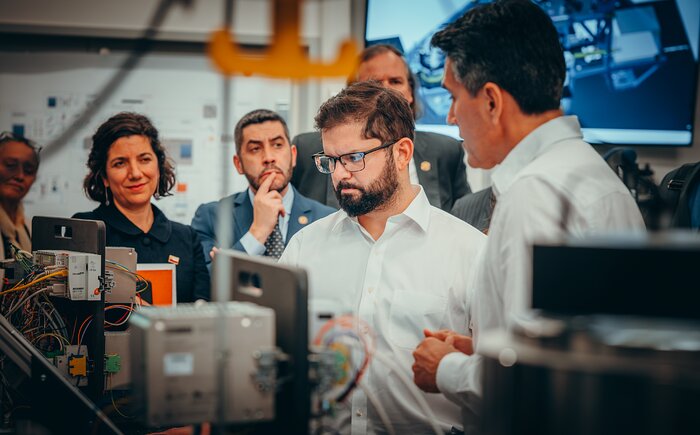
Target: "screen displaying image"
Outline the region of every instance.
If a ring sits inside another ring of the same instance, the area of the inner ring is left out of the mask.
[[[559,33],[567,67],[567,74],[561,106],[565,113],[578,116],[587,142],[609,144],[691,146],[698,75],[698,53],[700,18],[700,0],[532,0],[550,15]],[[444,70],[444,53],[429,44],[433,34],[475,6],[491,0],[367,0],[366,44],[390,43],[403,51],[419,84],[418,94],[423,113],[418,120],[419,128],[441,131],[456,136],[457,128],[444,125],[450,102],[449,94],[440,86]]]

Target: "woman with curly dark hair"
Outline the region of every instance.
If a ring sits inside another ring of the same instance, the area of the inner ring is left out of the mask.
[[[151,201],[169,195],[175,184],[174,169],[159,139],[158,132],[147,117],[136,113],[123,112],[112,117],[100,126],[92,139],[92,145],[87,164],[89,172],[84,181],[84,189],[88,197],[102,204],[93,211],[75,214],[74,218],[100,220],[105,223],[107,232],[107,246],[132,247],[137,251],[139,263],[176,263],[177,302],[189,302],[199,299],[210,299],[210,280],[199,238],[196,232],[189,226],[170,221]],[[142,296],[150,302],[150,295],[147,291]]]

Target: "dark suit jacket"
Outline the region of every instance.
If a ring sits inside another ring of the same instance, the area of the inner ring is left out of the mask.
[[[464,162],[464,152],[459,141],[438,133],[416,131],[414,143],[414,157],[418,178],[428,198],[430,204],[449,212],[457,199],[470,192],[466,177],[466,168]],[[297,163],[292,176],[291,182],[303,195],[330,206],[339,208],[332,185],[330,176],[318,172],[311,156],[316,153],[323,151],[320,132],[302,133],[295,137],[292,142],[297,148]]]
[[[456,201],[451,213],[457,217],[483,232],[489,228],[491,217],[495,203],[495,200],[492,195],[492,188],[489,187],[480,191],[468,194]]]
[[[253,221],[253,206],[249,198],[248,189],[221,199],[222,200],[200,205],[194,215],[191,225],[199,235],[206,258],[210,261],[210,251],[215,246],[222,246],[216,234],[217,222],[217,217],[219,210],[230,210],[233,203],[233,215],[234,227],[231,241],[228,245],[239,251],[245,252],[240,240],[248,231]],[[285,245],[294,234],[307,225],[336,211],[331,208],[305,197],[294,189],[294,201],[292,207],[286,236]]]

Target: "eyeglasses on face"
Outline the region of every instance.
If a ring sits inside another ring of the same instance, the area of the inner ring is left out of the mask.
[[[333,173],[336,167],[336,163],[339,161],[348,172],[357,172],[362,171],[365,167],[365,157],[369,154],[379,150],[384,149],[396,143],[399,140],[393,140],[380,145],[367,151],[361,152],[354,152],[341,155],[336,157],[326,155],[322,153],[315,153],[312,157],[319,172],[326,174],[330,174]]]

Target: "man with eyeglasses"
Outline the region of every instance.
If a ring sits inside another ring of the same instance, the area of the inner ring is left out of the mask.
[[[485,241],[485,236],[474,228],[430,204],[423,188],[410,182],[409,167],[413,153],[414,120],[409,105],[401,95],[374,82],[359,82],[348,87],[322,105],[315,119],[323,141],[323,152],[313,155],[317,169],[330,177],[341,210],[301,230],[290,241],[279,262],[305,268],[309,272],[311,303],[334,302],[342,314],[348,313],[360,318],[368,328],[361,328],[357,333],[375,336],[375,357],[361,379],[364,389],[354,391],[351,401],[351,433],[384,433],[388,428],[378,415],[386,415],[395,433],[433,433],[433,427],[445,433],[460,422],[459,408],[443,397],[410,390],[412,350],[424,337],[423,328],[434,329],[456,328],[466,334],[468,330],[468,285],[475,270],[474,261]],[[428,410],[420,404],[427,401]]]
[[[450,137],[432,132],[414,131],[414,158],[409,167],[409,175],[412,183],[422,185],[430,204],[449,212],[457,200],[470,192],[466,177],[466,168],[464,162],[464,152],[459,141]],[[359,56],[357,70],[350,78],[349,82],[376,80],[386,87],[396,90],[410,105],[415,120],[420,112],[415,79],[402,53],[391,45],[378,44],[367,47]],[[332,207],[339,208],[330,180],[322,176],[313,166],[311,156],[322,149],[321,138],[319,132],[306,132],[298,135],[291,141],[298,147],[299,161],[292,177],[291,182],[302,194]],[[472,213],[488,214],[489,209],[472,210]]]

